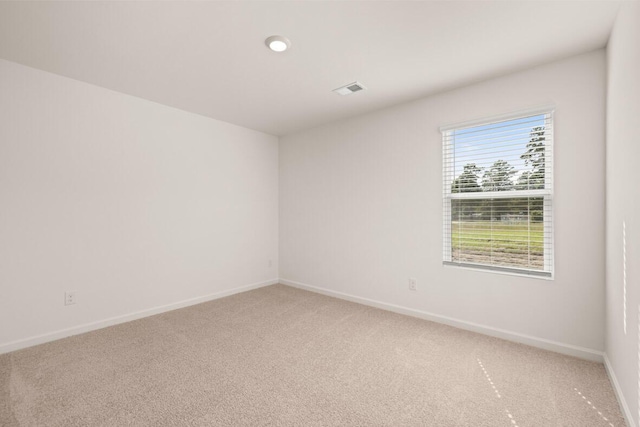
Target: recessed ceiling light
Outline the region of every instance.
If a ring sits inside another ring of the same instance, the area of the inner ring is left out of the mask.
[[[269,37],[265,40],[265,44],[274,52],[284,52],[290,47],[291,43],[287,38],[282,36],[275,35]]]

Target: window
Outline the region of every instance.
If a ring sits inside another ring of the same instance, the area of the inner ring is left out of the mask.
[[[552,172],[553,110],[547,109],[442,128],[443,146],[444,264],[518,273],[537,276],[551,277],[553,272]]]

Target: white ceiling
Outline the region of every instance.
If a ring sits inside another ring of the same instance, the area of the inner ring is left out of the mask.
[[[331,1],[267,2],[50,2],[0,2],[0,57],[12,61],[235,124],[276,135],[282,135],[550,61],[605,46],[620,3],[613,1],[515,1],[335,2]],[[290,38],[293,47],[282,55],[269,51],[264,44],[265,38],[276,33]],[[369,90],[348,96],[337,95],[331,90],[358,79]]]

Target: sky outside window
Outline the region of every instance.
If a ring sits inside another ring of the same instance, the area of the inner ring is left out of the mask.
[[[473,163],[482,170],[478,174],[481,180],[483,173],[499,160],[505,161],[514,168],[514,173],[510,178],[514,185],[522,173],[526,171],[530,172],[534,169],[530,161],[527,165],[523,156],[528,150],[527,144],[532,140],[532,131],[537,128],[545,128],[546,119],[544,113],[536,116],[531,116],[453,131],[452,140],[454,157],[454,178],[460,176],[466,164]]]

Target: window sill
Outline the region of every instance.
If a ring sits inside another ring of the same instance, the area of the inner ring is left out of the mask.
[[[445,261],[443,261],[443,266],[447,268],[453,268],[488,273],[492,273],[515,276],[552,281],[554,280],[553,272],[534,271],[515,268],[491,266],[469,263],[460,263]]]

